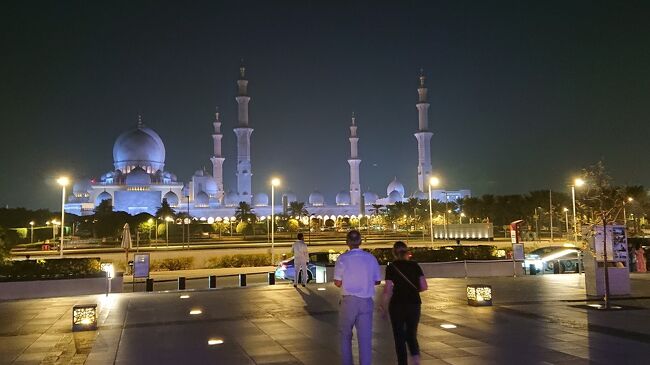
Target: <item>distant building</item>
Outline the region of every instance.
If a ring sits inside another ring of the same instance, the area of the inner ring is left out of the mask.
[[[144,124],[140,116],[134,128],[123,133],[116,139],[113,148],[113,168],[98,178],[76,182],[65,206],[66,212],[79,215],[90,215],[102,201],[109,200],[115,211],[122,211],[132,214],[146,213],[154,214],[164,198],[176,210],[207,221],[233,216],[237,205],[242,201],[250,204],[258,216],[269,216],[271,211],[269,196],[264,192],[255,193],[252,185],[251,136],[253,131],[249,123],[248,105],[251,99],[247,92],[248,81],[245,76],[245,67],[241,66],[236,99],[238,106],[238,123],[233,130],[237,139],[237,162],[236,167],[237,185],[234,190],[225,190],[223,178],[223,163],[226,159],[222,154],[221,143],[223,138],[220,112],[215,114],[213,139],[212,174],[198,169],[186,184],[178,180],[176,175],[165,169],[165,147],[163,141],[155,131]],[[428,107],[425,77],[421,74],[419,78],[418,97],[418,128],[415,134],[418,143],[417,190],[408,195],[403,184],[396,178],[388,184],[385,198],[371,191],[362,191],[359,170],[361,162],[358,145],[359,141],[357,119],[353,114],[350,127],[350,155],[348,162],[350,169],[349,188],[341,191],[334,197],[334,204],[328,204],[324,195],[318,191],[312,192],[307,199],[299,199],[290,191],[279,193],[275,201],[275,213],[283,212],[283,202],[305,201],[308,211],[316,217],[327,219],[339,217],[349,217],[369,214],[372,204],[390,205],[409,198],[428,199],[428,188],[427,183],[432,175],[430,144],[432,134],[428,126]],[[471,196],[470,190],[447,191],[433,189],[432,198],[443,202]]]

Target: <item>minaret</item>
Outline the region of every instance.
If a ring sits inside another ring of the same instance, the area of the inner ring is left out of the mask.
[[[349,142],[350,140],[350,158],[348,162],[350,166],[350,189],[351,205],[359,205],[361,201],[359,166],[361,161],[358,157],[358,142],[356,120],[354,112],[351,119],[350,134]]]
[[[220,114],[217,107],[215,114],[215,121],[213,122],[214,134],[212,134],[213,142],[213,155],[210,159],[212,163],[212,175],[215,181],[217,188],[217,195],[216,197],[220,203],[223,203],[224,192],[223,183],[223,163],[225,159],[222,155],[222,146],[221,144],[223,135],[221,132],[221,125]]]
[[[240,67],[240,78],[237,82],[238,86],[238,95],[236,98],[238,105],[238,126],[233,130],[237,137],[237,192],[240,200],[250,204],[252,203],[251,181],[252,172],[251,169],[250,146],[250,139],[253,129],[249,128],[248,111],[248,106],[250,99],[247,92],[248,81],[245,77],[245,68],[242,64]]]
[[[425,77],[421,69],[419,79],[420,83],[418,90],[418,102],[416,106],[418,110],[419,122],[419,126],[418,131],[414,134],[418,142],[418,187],[421,192],[427,191],[429,180],[432,174],[431,153],[430,143],[433,133],[429,131],[428,124],[428,110],[430,105],[427,101],[427,89],[425,86]]]

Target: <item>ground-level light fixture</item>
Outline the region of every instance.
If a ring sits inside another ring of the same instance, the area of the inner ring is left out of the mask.
[[[457,326],[453,324],[443,323],[445,324],[441,324],[440,327],[446,329],[452,329],[457,328]]]
[[[183,295],[182,296],[181,294],[180,299],[186,299],[190,298],[190,296],[185,294]]]
[[[191,310],[189,314],[192,315],[197,315],[202,314],[202,310],[198,309],[195,309]]]
[[[209,339],[208,341],[208,345],[210,345],[210,346],[223,344],[225,342],[221,339]]]
[[[467,285],[467,296],[468,304],[472,306],[492,306],[492,290],[490,285],[479,284]]]
[[[73,321],[72,330],[74,332],[80,331],[97,330],[97,304],[87,304],[85,305],[77,305],[73,306],[72,317],[72,323]]]

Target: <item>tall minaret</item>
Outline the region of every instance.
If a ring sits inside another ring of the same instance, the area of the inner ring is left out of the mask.
[[[349,142],[350,140],[350,158],[348,162],[350,166],[350,189],[351,205],[359,205],[361,201],[360,181],[359,166],[362,160],[358,158],[358,142],[356,120],[354,112],[351,119],[350,134]]]
[[[223,203],[224,192],[223,179],[223,163],[225,159],[222,155],[222,144],[221,146],[222,139],[220,114],[217,107],[215,115],[215,121],[213,122],[214,134],[212,134],[213,142],[213,155],[210,159],[212,163],[212,174],[217,187],[217,195],[216,197],[220,203]]]
[[[432,174],[431,153],[430,143],[433,133],[429,131],[428,124],[428,110],[430,105],[427,101],[427,89],[425,86],[425,77],[421,69],[419,79],[420,83],[418,90],[418,102],[416,106],[418,110],[419,122],[419,126],[418,131],[414,134],[418,142],[418,187],[421,192],[427,191],[430,178]]]
[[[237,137],[237,192],[240,200],[250,204],[252,203],[251,180],[252,173],[251,168],[250,145],[250,139],[253,129],[249,128],[248,111],[248,106],[250,99],[247,92],[248,81],[245,77],[245,67],[240,65],[240,78],[237,82],[238,86],[238,95],[236,98],[238,105],[238,126],[233,130]]]

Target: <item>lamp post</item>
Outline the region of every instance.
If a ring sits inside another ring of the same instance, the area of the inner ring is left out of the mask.
[[[575,244],[577,244],[578,238],[578,231],[576,213],[576,207],[575,188],[583,186],[586,182],[584,180],[580,178],[576,178],[573,185],[571,185],[572,193],[573,215],[574,236],[574,240]]]
[[[432,246],[434,241],[433,224],[432,217],[433,219],[432,210],[432,186],[438,186],[440,182],[440,180],[436,177],[431,177],[429,181],[428,188],[429,207],[430,229],[430,239]]]
[[[627,197],[627,199],[623,200],[623,224],[626,229],[627,227],[627,223],[626,206],[626,202],[632,202],[634,199],[631,197]]]
[[[459,224],[462,224],[462,218],[466,216],[465,215],[464,212],[461,212],[459,216]]]
[[[169,222],[174,220],[171,217],[167,216],[166,218],[165,216],[166,228],[165,232],[166,236],[166,242],[167,250],[169,247]]]
[[[538,212],[538,208],[540,207],[535,207],[534,213],[533,217],[535,221],[536,239],[537,241],[541,242],[540,237],[539,227],[538,222],[539,217]]]
[[[277,178],[272,178],[271,181],[271,252],[272,258],[271,262],[272,266],[275,262],[274,257],[274,234],[275,222],[274,197],[275,187],[280,185],[280,180]]]
[[[563,210],[565,213],[565,220],[566,228],[567,240],[569,235],[569,230],[568,213],[569,209],[565,207],[564,206]]]
[[[65,195],[66,187],[69,183],[69,179],[64,176],[57,178],[57,182],[62,188],[61,213],[61,225],[60,248],[60,257],[63,257],[64,231],[64,217],[65,213],[64,211],[65,199]]]
[[[30,243],[33,243],[34,239],[34,226],[35,222],[34,221],[30,221],[29,223],[31,231],[30,238]]]

